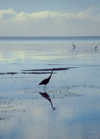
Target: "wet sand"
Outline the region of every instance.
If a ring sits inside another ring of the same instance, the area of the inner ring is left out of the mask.
[[[35,138],[42,139],[40,138],[55,139],[64,138],[91,139],[99,139],[100,135],[99,131],[100,129],[100,49],[95,51],[94,47],[100,43],[99,41],[89,41],[75,41],[76,48],[73,50],[72,41],[14,41],[1,42],[0,47],[1,52],[0,63],[1,68],[0,73],[0,139],[25,139],[29,138],[31,139]],[[52,77],[46,88],[42,85],[40,87],[39,83],[50,75],[52,68],[54,71]],[[10,49],[6,50],[8,47],[14,49]]]

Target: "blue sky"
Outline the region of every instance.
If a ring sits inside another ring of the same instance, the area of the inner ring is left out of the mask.
[[[96,36],[100,35],[100,0],[86,0],[88,1],[82,0],[0,0],[0,36]]]

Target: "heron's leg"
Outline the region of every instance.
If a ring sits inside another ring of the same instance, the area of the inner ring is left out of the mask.
[[[45,84],[45,88],[47,91],[47,86]]]
[[[47,89],[46,84],[43,88],[44,91],[48,90]]]
[[[43,88],[44,92],[45,90],[45,85]]]

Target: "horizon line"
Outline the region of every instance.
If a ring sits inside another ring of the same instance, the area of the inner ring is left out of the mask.
[[[15,37],[13,38],[17,37],[15,38],[22,37],[33,37],[37,38],[41,37],[42,38],[46,37],[47,38],[52,37],[50,38],[57,37],[61,37],[59,38],[64,37],[100,37],[100,35],[93,35],[95,36],[91,35],[83,36],[85,35],[81,36],[0,36],[0,38],[4,38],[5,37],[6,38],[11,37]]]

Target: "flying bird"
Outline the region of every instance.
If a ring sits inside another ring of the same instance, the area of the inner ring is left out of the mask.
[[[39,83],[39,85],[45,85],[46,86],[49,82],[51,78],[53,71],[53,70],[52,68],[51,75],[50,76]]]
[[[73,47],[74,50],[76,48],[75,44],[72,43]]]

